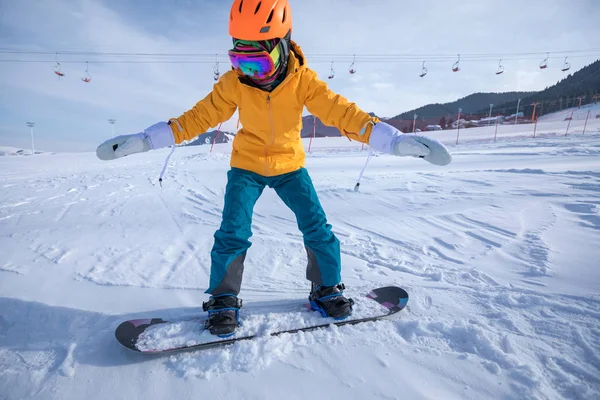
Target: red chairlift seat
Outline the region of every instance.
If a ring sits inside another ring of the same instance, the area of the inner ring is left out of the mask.
[[[458,59],[454,64],[451,71],[456,72],[460,71],[460,54],[458,54]]]
[[[356,57],[354,54],[353,59],[353,61],[349,68],[349,73],[352,75],[356,73],[357,72],[355,68],[355,63]]]
[[[540,63],[539,68],[542,69],[546,69],[548,64],[549,54],[548,52],[547,55],[545,59]]]
[[[84,75],[81,79],[83,82],[87,83],[91,82],[91,76],[89,73],[89,65],[87,61],[86,62],[86,69]]]
[[[58,61],[58,51],[55,56],[55,58],[54,73],[60,78],[65,76],[65,75],[61,70],[61,65]]]
[[[54,67],[54,72],[60,79],[60,77],[64,77],[65,75],[61,70],[61,64],[57,62],[56,63]]]

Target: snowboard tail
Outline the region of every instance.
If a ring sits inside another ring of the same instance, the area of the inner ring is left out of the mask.
[[[210,335],[203,327],[204,318],[181,321],[171,321],[160,318],[127,320],[117,327],[115,335],[120,344],[133,351],[141,353],[159,353],[180,350],[205,349],[225,346],[243,340],[251,340],[266,334],[251,333],[242,330],[231,337],[226,338]],[[365,308],[373,308],[373,304],[377,303],[381,306],[374,310],[370,315],[361,317],[360,311],[356,317],[351,316],[344,320],[324,319],[319,317],[319,322],[310,321],[307,325],[293,328],[277,330],[267,334],[271,336],[276,336],[301,332],[307,332],[332,326],[354,325],[366,322],[376,321],[397,313],[405,307],[408,301],[408,294],[404,289],[393,286],[376,288],[362,297],[362,301],[357,301],[355,313],[361,305]],[[165,328],[165,332],[158,332],[160,328]],[[242,326],[245,318],[242,318]],[[163,341],[161,335],[165,337]]]

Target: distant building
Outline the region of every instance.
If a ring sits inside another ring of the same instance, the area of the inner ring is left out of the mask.
[[[442,127],[439,125],[427,125],[426,128],[427,131],[435,131],[442,130]]]

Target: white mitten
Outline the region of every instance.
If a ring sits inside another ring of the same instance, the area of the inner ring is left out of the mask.
[[[140,133],[129,135],[123,135],[106,141],[96,148],[97,157],[102,160],[111,160],[132,154],[144,152],[174,145],[175,141],[171,128],[167,122],[159,122]]]
[[[369,142],[369,145],[375,150],[398,156],[410,156],[422,158],[431,163],[437,165],[444,166],[450,163],[452,158],[445,146],[437,141],[426,137],[408,134],[403,134],[391,125],[383,122],[379,122],[373,126]]]

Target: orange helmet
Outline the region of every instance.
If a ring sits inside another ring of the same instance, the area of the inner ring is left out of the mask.
[[[229,35],[237,39],[256,41],[283,38],[292,30],[292,18],[291,9],[288,0],[235,0],[231,8],[229,26]]]

